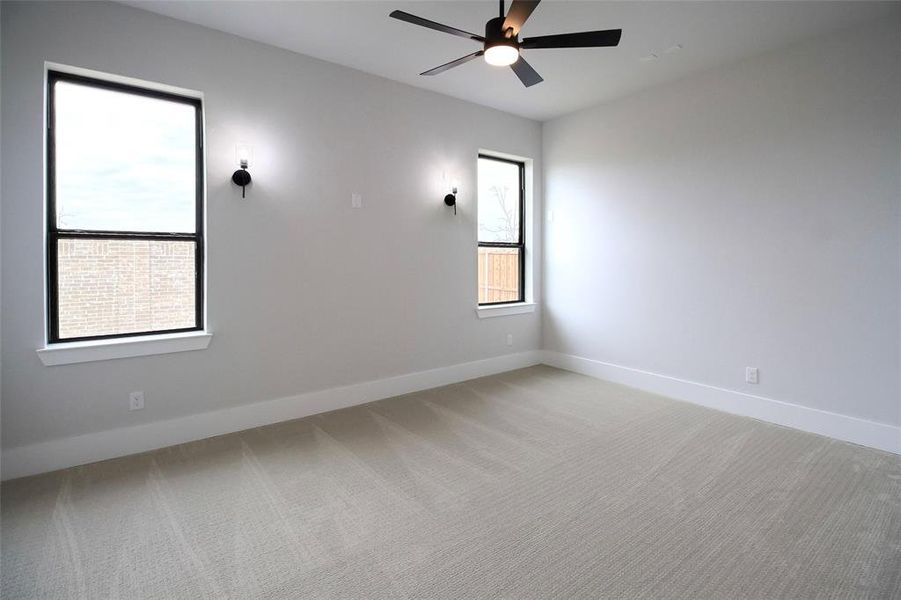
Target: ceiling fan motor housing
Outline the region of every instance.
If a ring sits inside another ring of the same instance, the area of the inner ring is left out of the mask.
[[[498,45],[519,47],[518,36],[514,34],[512,28],[504,29],[505,17],[497,17],[490,20],[486,23],[484,49],[487,50],[492,47]]]

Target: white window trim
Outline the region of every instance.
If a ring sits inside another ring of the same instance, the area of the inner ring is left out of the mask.
[[[44,347],[35,350],[44,366],[53,366],[200,350],[204,350],[209,346],[213,334],[206,330],[114,338],[73,342],[47,343],[49,337],[47,311],[47,261],[44,257]],[[204,92],[196,90],[49,61],[44,61],[43,90],[46,95],[48,71],[57,71],[96,78],[200,99],[203,107],[201,113],[203,138],[202,142],[204,170],[202,199],[204,226],[203,306],[204,324],[210,318],[207,307],[208,295],[207,279],[208,275],[209,239],[207,204],[207,170],[208,165],[206,131],[206,109]],[[43,139],[44,174],[47,169],[46,135]],[[43,236],[47,235],[46,216],[42,220]],[[44,110],[44,131],[47,126],[47,110]],[[46,214],[47,202],[45,188],[44,208]],[[47,243],[45,238],[43,248],[46,254]],[[46,187],[46,176],[43,180]]]
[[[194,331],[182,333],[153,335],[49,344],[35,351],[45,366],[52,366],[144,356],[207,349],[212,338],[212,333],[205,331]]]
[[[481,319],[513,315],[531,313],[536,310],[536,303],[532,302],[515,303],[498,305],[487,305],[481,306],[476,309],[479,318]]]
[[[538,304],[537,289],[535,282],[536,265],[535,260],[535,250],[538,237],[535,228],[538,223],[536,216],[536,205],[533,188],[536,184],[536,177],[533,159],[523,156],[483,148],[479,148],[478,154],[521,162],[525,165],[525,233],[525,301],[516,303],[493,305],[477,305],[475,311],[479,319],[534,313]],[[476,218],[476,239],[478,239],[478,222]]]

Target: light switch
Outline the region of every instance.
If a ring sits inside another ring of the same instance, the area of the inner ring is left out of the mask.
[[[746,382],[752,384],[759,384],[759,373],[758,368],[754,367],[746,367]]]
[[[352,208],[362,208],[362,195],[357,193],[353,193],[352,196]]]
[[[133,411],[138,410],[144,409],[144,391],[134,391],[129,394],[129,410]]]

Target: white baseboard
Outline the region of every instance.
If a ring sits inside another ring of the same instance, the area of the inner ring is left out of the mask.
[[[552,351],[542,351],[542,362],[551,366],[564,369],[730,413],[749,417],[894,453],[901,454],[901,427],[830,412],[727,389]]]
[[[875,422],[622,366],[551,351],[528,351],[398,376],[260,402],[169,420],[122,428],[6,449],[2,453],[2,480],[11,479],[123,456],[334,410],[542,363],[734,414],[746,416],[894,453],[901,454],[901,427]]]
[[[168,420],[60,439],[7,449],[2,452],[2,480],[11,479],[128,455],[338,409],[534,365],[541,363],[541,352],[536,350],[501,356],[388,378],[312,392]]]

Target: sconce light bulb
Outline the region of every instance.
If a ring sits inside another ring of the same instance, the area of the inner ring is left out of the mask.
[[[236,144],[236,158],[239,165],[243,170],[249,167],[249,163],[252,159],[253,155],[252,147],[248,144],[242,143]]]

